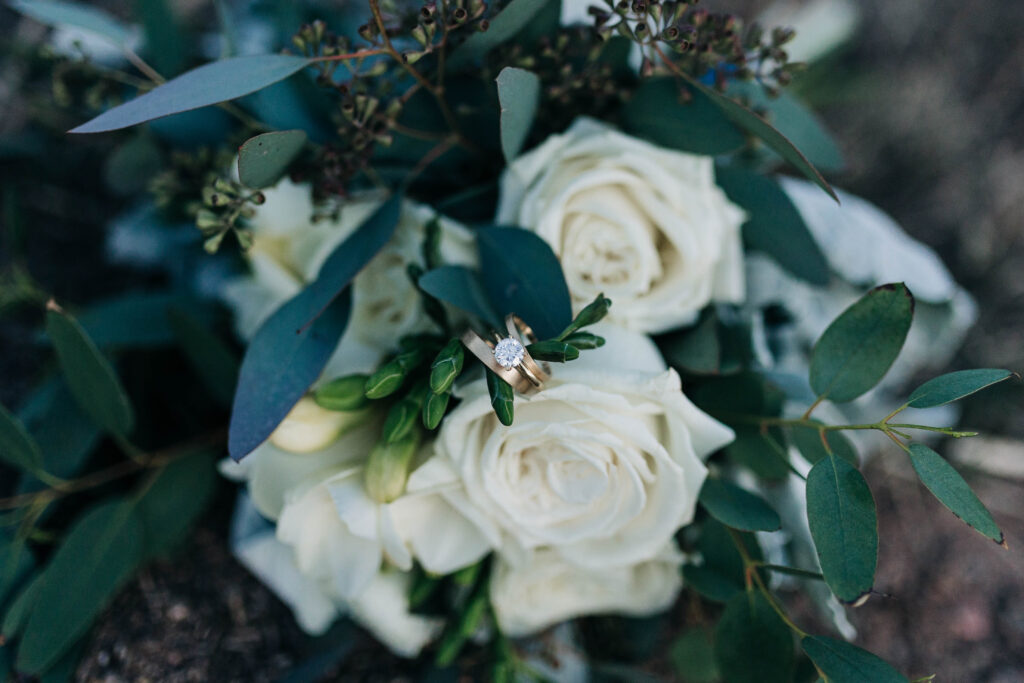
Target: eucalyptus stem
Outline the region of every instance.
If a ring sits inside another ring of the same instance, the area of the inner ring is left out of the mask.
[[[762,562],[753,560],[746,548],[742,538],[736,530],[726,527],[729,534],[744,564],[746,585],[748,592],[752,587],[752,581],[763,595],[768,603],[784,623],[801,638],[805,637],[809,634],[794,623],[778,603],[767,587],[757,570],[761,567],[768,567]]]

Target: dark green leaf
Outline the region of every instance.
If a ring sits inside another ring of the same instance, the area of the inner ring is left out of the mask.
[[[101,430],[79,408],[64,380],[58,375],[41,384],[30,396],[18,414],[41,449],[45,471],[62,478],[71,477],[81,470],[86,458],[93,450],[101,435]]]
[[[79,323],[99,348],[155,347],[175,344],[175,335],[167,313],[171,307],[187,310],[199,321],[207,325],[214,320],[213,309],[194,297],[166,291],[148,292],[135,291],[109,298],[93,304],[81,311],[77,318]]]
[[[793,444],[805,459],[813,465],[829,455],[822,440],[820,430],[814,427],[798,426],[789,427]],[[841,431],[834,430],[824,432],[832,453],[845,460],[855,467],[859,464],[859,460],[856,449],[852,443]]]
[[[744,372],[732,376],[713,379],[702,384],[695,393],[694,402],[705,411],[728,422],[730,417],[738,416],[759,417],[775,417],[781,414],[784,396],[765,376],[752,372]]]
[[[104,429],[112,433],[124,436],[131,432],[134,422],[134,416],[131,404],[113,369],[81,327],[75,320],[51,303],[48,307],[46,319],[46,331],[54,345],[69,388],[76,401],[85,413]]]
[[[448,68],[455,70],[463,69],[478,61],[493,48],[506,42],[529,24],[534,17],[543,9],[550,0],[514,0],[505,6],[500,13],[490,19],[487,31],[475,33],[453,51],[448,60]]]
[[[136,196],[146,190],[155,175],[162,170],[164,161],[159,147],[148,132],[142,131],[117,147],[107,156],[103,171],[104,179],[107,185],[117,194],[125,197]]]
[[[138,512],[144,529],[144,558],[148,559],[166,554],[174,549],[183,541],[194,524],[206,509],[213,495],[218,481],[214,455],[206,452],[199,452],[181,458],[168,464],[163,468],[138,502]]]
[[[425,427],[430,430],[436,429],[444,415],[451,397],[451,391],[446,391],[441,394],[430,392],[424,402],[422,412],[422,420]]]
[[[668,361],[672,366],[691,374],[716,374],[720,373],[722,351],[718,333],[718,321],[713,312],[703,314],[698,324],[691,329],[667,335],[659,339],[659,345]]]
[[[478,273],[466,267],[450,265],[433,269],[422,276],[418,282],[421,289],[431,296],[448,303],[476,317],[485,323],[496,326],[500,319],[488,300]]]
[[[536,342],[527,346],[527,350],[534,359],[540,361],[561,362],[565,362],[577,359],[581,351],[568,343],[555,340],[548,340],[546,341]]]
[[[10,593],[19,586],[28,573],[32,570],[34,563],[32,553],[27,549],[24,539],[9,536],[5,533],[0,532],[0,605],[1,607]]]
[[[792,636],[788,628],[771,607],[766,598],[758,592],[745,592],[735,596],[729,601],[715,630],[715,658],[723,679],[731,683],[791,683],[795,665],[795,654]]]
[[[239,149],[238,164],[239,178],[243,184],[251,188],[260,189],[273,185],[282,177],[288,166],[302,150],[307,140],[307,134],[301,130],[286,130],[261,134],[247,140]]]
[[[498,95],[501,109],[500,122],[500,132],[502,152],[507,163],[513,161],[519,153],[529,134],[540,98],[541,86],[539,78],[530,71],[513,67],[504,67],[496,78]]]
[[[630,100],[623,109],[623,127],[629,133],[648,140],[658,145],[702,155],[714,155],[732,152],[742,147],[747,142],[742,132],[725,117],[719,107],[702,91],[690,89],[690,100],[684,104],[681,100],[681,93],[674,78],[667,77],[643,79]]]
[[[227,406],[231,405],[239,374],[239,361],[235,353],[216,335],[190,313],[178,308],[170,308],[167,313],[169,322],[182,350],[206,388],[220,404]]]
[[[416,426],[417,422],[421,419],[422,403],[426,396],[424,392],[415,390],[407,396],[392,405],[387,414],[382,430],[382,438],[385,443],[392,444],[405,439]]]
[[[726,456],[734,463],[750,470],[762,478],[775,481],[785,479],[790,473],[788,455],[782,430],[776,426],[764,431],[757,427],[737,426],[735,429],[736,439],[725,447]]]
[[[142,23],[145,41],[145,53],[157,71],[167,76],[178,74],[186,64],[187,36],[183,33],[181,25],[173,9],[172,0],[134,0],[137,15]]]
[[[603,319],[607,314],[613,302],[602,294],[597,295],[594,300],[586,306],[574,317],[570,323],[557,337],[558,340],[565,341],[567,337],[584,327],[595,324]]]
[[[726,167],[716,169],[717,181],[732,201],[744,208],[748,214],[748,219],[743,226],[743,240],[748,248],[766,253],[792,274],[813,284],[826,285],[830,277],[830,269],[827,261],[796,208],[788,196],[773,179],[743,169]]]
[[[926,382],[912,392],[907,402],[909,407],[918,408],[928,408],[943,405],[960,399],[1014,376],[1011,371],[998,369],[973,369],[953,372],[934,378]]]
[[[29,472],[39,471],[43,466],[43,459],[39,446],[24,427],[20,420],[6,410],[5,406],[0,405],[0,459],[13,467]]]
[[[592,350],[604,346],[605,340],[603,337],[586,332],[575,332],[564,338],[564,341],[569,344],[580,350]]]
[[[514,417],[514,395],[513,388],[506,382],[488,369],[486,371],[486,379],[492,406],[499,420],[503,425],[508,426],[512,424]]]
[[[883,285],[871,290],[834,320],[818,340],[813,349],[810,367],[810,384],[817,395],[838,403],[851,401],[874,387],[886,373],[900,352],[912,322],[914,307],[913,297],[902,283]]]
[[[708,517],[700,523],[700,533],[697,543],[697,549],[704,561],[701,568],[733,584],[736,588],[741,590],[745,584],[745,570],[743,560],[736,547],[735,535],[739,536],[751,558],[758,561],[763,560],[763,554],[754,533],[730,531],[727,527],[713,518]]]
[[[49,26],[69,26],[84,29],[105,39],[117,47],[123,48],[131,36],[129,29],[105,12],[100,9],[77,3],[63,2],[55,0],[9,0],[9,7]]]
[[[107,111],[69,132],[76,133],[96,133],[120,129],[162,117],[211,105],[241,97],[284,79],[299,71],[310,63],[306,58],[287,55],[254,55],[227,59],[207,64],[187,72],[147,93]]]
[[[436,394],[447,393],[463,368],[465,355],[463,346],[459,338],[452,338],[437,355],[431,365],[431,371],[429,383],[432,392]]]
[[[835,595],[844,602],[854,603],[871,592],[877,562],[878,544],[877,519],[873,497],[867,484],[860,472],[846,461],[830,455],[813,466],[807,477],[807,515],[811,533],[825,580]]]
[[[802,648],[830,683],[908,683],[908,679],[876,655],[843,641],[823,636],[805,636],[801,641]]]
[[[408,373],[407,368],[396,359],[381,366],[367,378],[364,387],[364,395],[370,399],[378,399],[386,397],[397,391],[404,381]]]
[[[16,662],[18,670],[38,675],[51,667],[87,630],[117,589],[130,577],[141,560],[144,546],[142,524],[133,507],[120,500],[109,500],[89,510],[72,525],[47,567],[33,608],[25,626]]]
[[[703,597],[711,601],[723,603],[727,602],[736,594],[743,591],[743,585],[732,580],[712,567],[692,565],[684,565],[682,572],[685,586],[695,591]]]
[[[348,285],[362,267],[371,260],[390,239],[398,222],[401,198],[397,194],[384,203],[357,229],[331,253],[320,270],[317,280],[278,309],[260,328],[250,343],[243,360],[236,391],[229,430],[229,455],[238,461],[265,441],[317,378],[336,347],[347,325],[351,308],[351,291]]]
[[[2,624],[2,634],[5,639],[11,639],[21,632],[30,613],[35,604],[45,573],[40,572],[33,577],[21,590],[7,608]]]
[[[670,655],[676,675],[685,683],[713,683],[718,680],[719,675],[714,656],[713,641],[713,633],[710,628],[696,627],[688,630],[674,642],[671,648]]]
[[[534,329],[539,339],[554,338],[572,322],[571,301],[559,260],[546,242],[534,233],[520,228],[504,227],[486,227],[478,230],[477,234],[483,287],[494,307],[500,315],[515,313]]]
[[[910,446],[910,459],[919,478],[938,500],[963,521],[983,535],[999,544],[1004,544],[1004,537],[989,512],[957,471],[940,455],[925,445],[913,442]]]
[[[365,392],[365,387],[368,376],[364,374],[354,374],[337,378],[318,387],[315,391],[313,397],[315,401],[319,406],[328,410],[346,412],[356,411],[365,407],[369,402]]]
[[[735,485],[714,477],[707,477],[699,494],[699,502],[715,519],[732,528],[748,531],[774,531],[781,528],[781,521],[777,513],[761,498]]]

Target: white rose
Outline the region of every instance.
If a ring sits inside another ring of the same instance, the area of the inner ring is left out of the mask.
[[[602,292],[614,302],[608,320],[646,334],[661,332],[693,322],[701,309],[712,301],[741,302],[745,292],[740,227],[746,216],[715,184],[713,159],[661,148],[628,136],[592,119],[580,118],[563,134],[551,136],[544,144],[513,161],[503,177],[496,221],[532,230],[549,243],[561,261],[576,311]]]
[[[326,259],[381,204],[378,196],[358,197],[342,205],[338,220],[311,221],[314,210],[310,186],[297,184],[285,179],[264,193],[267,199],[250,222],[255,242],[247,254],[252,273],[228,282],[222,295],[235,312],[237,331],[247,340],[277,308],[300,291],[315,278]],[[371,369],[402,335],[430,329],[431,323],[423,311],[420,298],[406,274],[406,265],[413,262],[422,264],[421,249],[425,225],[437,215],[430,207],[407,201],[403,203],[400,219],[392,239],[353,280],[353,308],[350,323],[335,355],[328,364],[327,376]],[[474,243],[467,229],[450,219],[438,217],[442,231],[441,253],[446,263],[474,265],[476,257]]]
[[[528,562],[520,566],[498,560],[491,578],[490,596],[495,615],[502,632],[513,637],[531,634],[563,621],[588,614],[613,613],[634,616],[644,616],[667,609],[675,600],[682,586],[681,573],[682,556],[671,540],[651,559],[634,564],[582,570],[551,550],[535,552]]]
[[[443,421],[433,456],[420,470],[435,482],[462,483],[444,493],[460,509],[467,499],[477,510],[474,520],[486,531],[490,525],[502,533],[502,552],[510,556],[526,556],[533,548],[550,547],[572,564],[593,568],[631,564],[653,558],[680,527],[692,520],[697,496],[707,473],[702,458],[731,441],[733,432],[696,408],[681,392],[679,375],[665,367],[649,339],[633,332],[600,330],[610,338],[604,348],[558,368],[542,392],[517,399],[514,425],[505,428],[495,417],[483,379],[459,388],[460,403]],[[629,367],[631,359],[647,359],[647,368],[613,369],[620,358]]]

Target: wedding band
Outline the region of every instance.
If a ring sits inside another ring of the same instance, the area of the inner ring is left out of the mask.
[[[523,340],[529,343],[537,341],[533,331],[523,320],[514,314],[509,314],[505,320],[508,336],[503,337],[498,332],[493,333],[494,341],[487,340],[471,329],[466,329],[461,338],[462,343],[489,369],[520,393],[529,394],[539,391],[549,375],[530,355]]]

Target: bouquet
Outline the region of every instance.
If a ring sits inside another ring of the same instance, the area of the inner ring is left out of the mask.
[[[669,613],[684,589],[700,596],[703,617],[692,624],[677,610],[676,674],[690,681],[908,681],[893,665],[851,644],[844,612],[872,599],[879,541],[874,500],[860,466],[876,444],[861,437],[871,431],[897,445],[938,501],[988,540],[1005,544],[997,523],[929,437],[972,437],[955,426],[954,402],[1014,376],[1008,369],[965,369],[906,386],[949,360],[974,317],[974,305],[935,256],[869,203],[834,189],[823,174],[842,168],[842,152],[790,87],[805,67],[787,52],[793,30],[760,27],[686,1],[431,0],[304,8],[283,51],[256,29],[269,21],[221,2],[221,44],[195,69],[149,17],[142,49],[134,31],[94,7],[39,0],[12,3],[21,13],[92,42],[96,56],[55,58],[68,105],[79,97],[101,113],[71,129],[68,145],[91,136],[117,136],[117,175],[140,201],[115,220],[108,248],[113,256],[169,273],[175,292],[110,302],[75,316],[51,298],[44,327],[61,369],[18,415],[0,411],[3,462],[22,472],[19,491],[0,502],[20,531],[4,537],[4,653],[15,671],[41,675],[62,665],[114,591],[140,566],[182,541],[212,495],[212,458],[223,476],[240,483],[229,539],[235,556],[289,605],[302,629],[318,637],[343,617],[358,623],[399,656],[496,680],[574,680],[600,675],[600,652],[587,660],[579,618],[607,614],[645,617]],[[156,415],[141,408],[101,349],[139,344],[178,346],[193,397],[204,408],[195,439],[154,449],[136,440]],[[53,553],[33,546],[49,506],[114,480],[138,483],[75,514]],[[102,434],[125,455],[100,469],[80,471]],[[69,405],[84,437],[72,443],[46,444],[47,425],[67,422]],[[816,619],[791,613],[779,590],[803,592],[822,609]],[[219,301],[244,347],[240,362],[221,334]]]

